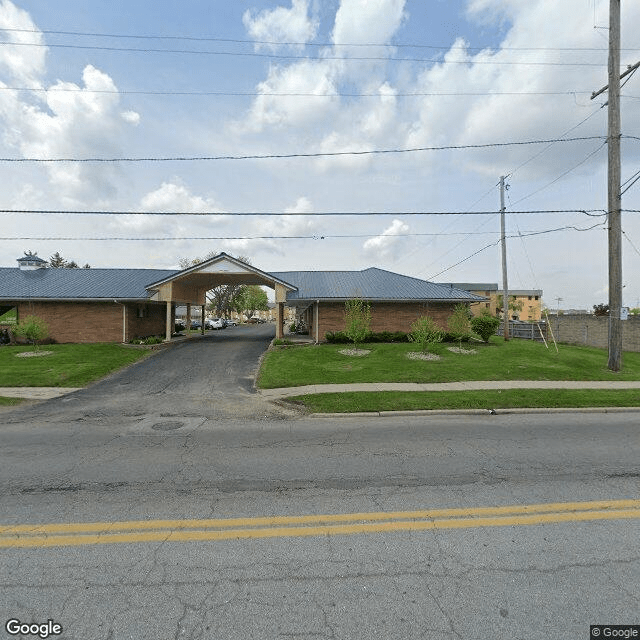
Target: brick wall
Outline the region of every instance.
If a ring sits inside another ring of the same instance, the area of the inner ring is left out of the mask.
[[[123,342],[123,304],[111,302],[30,302],[28,303],[17,303],[19,321],[30,315],[35,315],[41,318],[48,324],[49,336],[59,343]],[[141,305],[127,303],[126,342],[135,337],[144,337],[152,335],[164,336],[166,305],[161,303]],[[146,314],[138,318],[138,309],[142,305],[146,310]]]
[[[602,348],[608,348],[608,328],[609,320],[608,316],[578,315],[563,315],[550,317],[551,328],[557,341],[572,344],[582,344]],[[630,316],[628,320],[622,322],[623,334],[623,351],[629,351],[640,352],[640,316]]]
[[[35,315],[43,319],[49,327],[49,336],[60,343],[122,342],[123,320],[122,305],[111,302],[100,303],[90,302],[83,303],[69,302],[31,302],[18,304],[18,317],[19,321],[29,315]]]
[[[127,304],[127,341],[137,337],[146,337],[154,335],[165,336],[166,328],[166,303],[149,303],[147,304]],[[172,332],[175,319],[175,311],[172,315],[173,322],[172,325]],[[140,310],[143,316],[138,318]]]
[[[447,320],[453,311],[455,304],[451,303],[377,303],[371,303],[371,328],[372,332],[393,331],[409,332],[412,324],[418,318],[422,316],[430,316],[443,329],[447,329]],[[345,327],[345,303],[320,303],[319,316],[319,334],[321,342],[327,332],[343,331]],[[311,326],[311,335],[315,333],[315,326]]]

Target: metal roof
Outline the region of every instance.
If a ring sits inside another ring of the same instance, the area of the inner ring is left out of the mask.
[[[55,299],[60,300],[107,299],[145,300],[150,296],[145,286],[179,272],[174,270],[144,269],[93,269],[45,268],[27,271],[16,268],[0,268],[0,300]]]
[[[287,301],[306,300],[346,300],[354,298],[361,298],[369,300],[390,301],[402,300],[467,302],[484,301],[486,298],[458,289],[372,267],[361,271],[307,271],[275,272],[270,274],[297,287],[297,291],[287,293]]]

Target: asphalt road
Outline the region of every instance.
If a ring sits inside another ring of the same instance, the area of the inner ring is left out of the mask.
[[[232,348],[232,332],[170,350],[74,396],[3,413],[0,434],[0,511],[5,529],[0,531],[0,618],[62,624],[67,639],[262,638],[409,638],[522,639],[589,638],[590,623],[640,623],[640,471],[638,461],[639,413],[313,419],[267,406],[239,380],[248,379],[267,338],[264,327],[249,330]],[[230,372],[218,387],[206,377],[213,361]],[[499,518],[477,510],[484,507],[505,507]],[[243,404],[238,412],[231,412],[230,397]],[[634,501],[635,507],[621,507],[620,500]]]

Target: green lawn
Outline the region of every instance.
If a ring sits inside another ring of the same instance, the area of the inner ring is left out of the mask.
[[[287,399],[292,402],[304,405],[308,410],[318,413],[343,413],[403,410],[472,409],[505,409],[522,407],[533,408],[635,407],[640,406],[640,390],[560,390],[509,389],[505,390],[439,392],[362,392],[328,393],[299,396]]]
[[[451,353],[447,348],[455,345],[443,343],[437,345],[431,350],[443,358],[438,361],[409,360],[405,354],[418,350],[416,344],[367,344],[363,347],[372,351],[369,355],[362,357],[345,356],[338,352],[350,345],[317,345],[275,348],[267,354],[262,363],[258,383],[261,388],[273,388],[326,383],[389,382],[446,382],[480,380],[640,380],[640,353],[626,352],[623,357],[623,370],[617,374],[607,370],[607,354],[605,350],[580,346],[560,345],[558,354],[552,344],[549,350],[542,343],[514,339],[507,342],[498,337],[493,337],[489,344],[479,343],[462,344],[465,349],[474,348],[477,353],[470,355]]]
[[[112,372],[147,356],[151,351],[131,348],[116,344],[62,344],[41,346],[39,351],[52,351],[51,355],[36,357],[16,357],[20,353],[34,351],[32,346],[0,346],[0,387],[46,386],[57,387],[81,387]]]

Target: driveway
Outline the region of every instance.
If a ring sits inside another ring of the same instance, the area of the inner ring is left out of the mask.
[[[254,389],[254,380],[260,361],[275,333],[274,324],[231,327],[221,331],[210,332],[159,351],[150,357],[87,388],[66,396],[11,412],[12,417],[26,414],[47,419],[82,420],[119,417],[142,419],[147,415],[158,417],[166,416],[201,417],[208,419],[272,419],[298,415],[293,412],[261,399]]]

